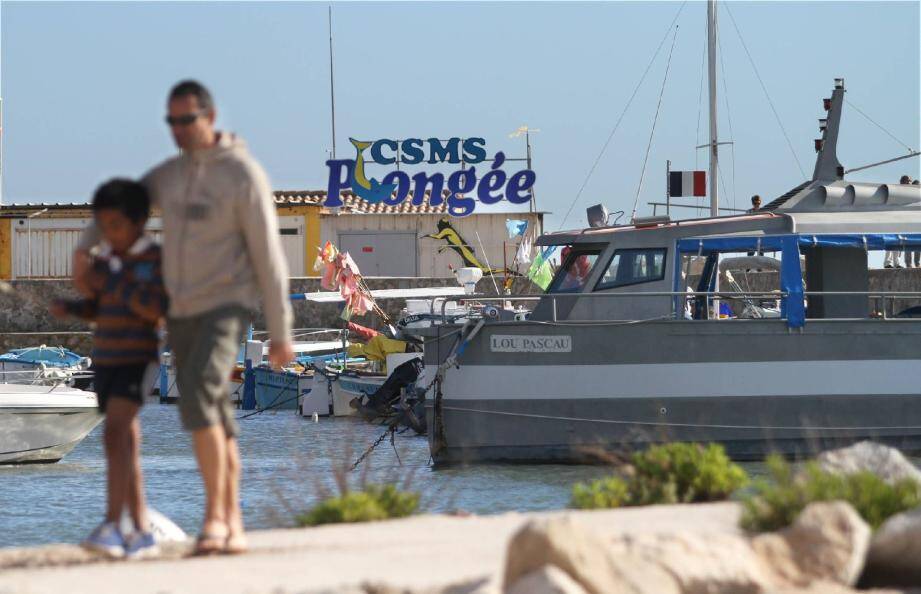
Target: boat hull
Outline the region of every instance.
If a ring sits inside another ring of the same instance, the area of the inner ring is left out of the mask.
[[[258,409],[297,410],[301,399],[309,395],[313,385],[313,375],[294,371],[276,370],[270,368],[258,367],[253,370],[255,377],[255,393],[256,405]]]
[[[333,398],[332,386],[335,382],[327,379],[325,375],[315,371],[311,379],[310,388],[306,393],[302,393],[299,403],[299,411],[302,416],[307,417],[311,417],[315,414],[319,417],[324,417],[332,415],[332,402]]]
[[[387,378],[382,375],[363,375],[341,374],[332,386],[333,392],[333,416],[354,416],[358,414],[358,410],[349,404],[352,400],[361,396],[374,394]]]
[[[886,321],[810,322],[802,333],[788,333],[783,322],[762,320],[749,322],[661,322],[637,325],[573,326],[521,324],[487,324],[460,359],[460,368],[446,370],[440,396],[428,400],[430,446],[435,463],[477,462],[490,460],[580,462],[604,457],[603,452],[630,450],[670,441],[720,442],[735,459],[759,459],[772,452],[797,457],[865,439],[881,441],[909,452],[921,451],[921,343],[921,324]],[[427,346],[426,361],[428,376],[450,351],[454,337]],[[516,345],[532,351],[518,353]]]
[[[98,412],[95,395],[88,392],[60,390],[56,389],[50,393],[47,388],[32,394],[0,394],[0,464],[41,463],[51,463],[57,461],[74,449],[103,418]],[[31,399],[45,402],[27,402]]]

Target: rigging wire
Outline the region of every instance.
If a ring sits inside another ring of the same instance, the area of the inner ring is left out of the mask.
[[[644,179],[649,154],[654,135],[655,130],[663,96],[669,72],[670,65],[677,36],[678,27],[676,24],[671,46],[668,57],[665,71],[652,126],[641,171],[641,174],[633,206],[631,220],[634,220],[636,216],[637,206]]]
[[[724,194],[729,195],[723,174],[723,168],[717,165],[717,171],[720,185],[721,185]],[[735,203],[733,202],[732,208],[735,209]],[[719,216],[719,212],[717,210],[717,216]]]
[[[558,230],[563,228],[574,207],[577,203],[592,175],[604,154],[614,135],[618,129],[626,113],[633,101],[639,89],[644,81],[667,38],[672,27],[678,19],[688,1],[685,0],[681,5],[672,21],[669,25],[663,37],[648,64],[645,70],[623,110],[617,120],[614,127],[606,140],[577,193],[558,228]]]
[[[727,3],[721,3],[727,12],[755,74],[764,93],[775,118],[781,130],[802,177],[806,179],[806,174],[798,158],[788,135],[785,129],[763,81],[760,74],[736,22]]]
[[[731,169],[732,195],[732,208],[736,207],[735,163],[734,146],[734,137],[729,99],[728,86],[723,57],[724,53],[721,43],[721,39],[717,35],[717,41],[719,48],[719,52],[721,72],[723,80],[723,94],[726,106],[726,110],[729,130],[730,149],[732,164]]]
[[[845,102],[856,110],[861,115],[885,133],[891,138],[904,147],[910,152],[914,152],[914,149],[896,137],[884,127],[875,121],[862,111],[859,107],[849,100],[845,98]]]
[[[707,47],[704,43],[702,51],[698,103],[696,142],[695,146],[699,146],[702,144],[700,140],[700,126],[702,107],[702,95],[704,75],[704,69],[706,61],[706,53]],[[699,150],[695,148],[694,152],[695,158],[695,170],[699,170]]]

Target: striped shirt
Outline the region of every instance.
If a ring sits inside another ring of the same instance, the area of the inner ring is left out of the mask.
[[[146,363],[159,360],[157,327],[160,319],[166,314],[168,302],[162,279],[160,247],[147,236],[142,236],[123,257],[112,255],[96,257],[90,283],[96,291],[95,299],[69,301],[64,303],[69,314],[95,322],[92,356],[94,366],[116,366]]]

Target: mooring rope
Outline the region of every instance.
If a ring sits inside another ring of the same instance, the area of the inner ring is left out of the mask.
[[[727,429],[769,430],[836,431],[869,431],[892,430],[919,430],[921,426],[864,426],[842,427],[814,426],[777,426],[755,425],[704,424],[625,420],[601,419],[520,413],[505,411],[494,411],[453,406],[443,406],[444,410],[492,415],[509,416],[527,418],[607,424],[664,427],[704,428]]]

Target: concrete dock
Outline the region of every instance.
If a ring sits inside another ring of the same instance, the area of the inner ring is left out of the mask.
[[[171,545],[158,560],[130,562],[102,560],[71,544],[19,549],[0,549],[0,594],[198,594],[214,592],[224,594],[278,594],[322,592],[354,592],[363,582],[416,589],[479,581],[477,592],[486,592],[499,583],[504,565],[506,548],[510,536],[530,519],[569,515],[605,539],[628,533],[680,531],[703,534],[738,534],[739,507],[734,502],[683,506],[660,506],[598,511],[564,511],[541,513],[513,513],[491,516],[462,516],[430,515],[376,523],[336,525],[313,528],[258,531],[250,533],[251,551],[245,555],[202,558],[187,558],[189,545]]]

